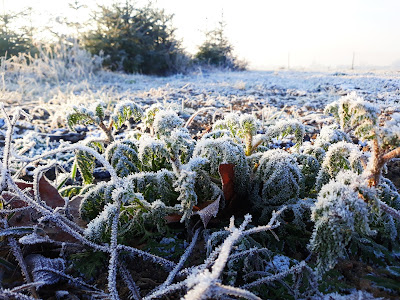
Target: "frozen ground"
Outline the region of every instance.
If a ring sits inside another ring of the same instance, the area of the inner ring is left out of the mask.
[[[260,105],[291,105],[317,107],[321,107],[335,99],[350,92],[355,91],[367,100],[390,105],[399,104],[400,96],[400,73],[372,73],[341,72],[329,73],[282,71],[249,71],[240,72],[199,73],[187,76],[179,75],[164,78],[148,76],[115,74],[103,72],[97,75],[85,76],[67,82],[33,78],[24,74],[3,74],[4,78],[0,99],[8,103],[25,105],[29,103],[67,102],[78,101],[80,97],[100,98],[112,100],[116,98],[137,97],[147,103],[154,101],[180,101],[193,105],[205,105],[228,106],[239,99]],[[70,99],[74,96],[78,99]]]
[[[367,100],[375,103],[388,112],[400,111],[400,72],[370,72],[358,73],[354,71],[327,73],[317,72],[269,71],[226,72],[206,73],[200,72],[190,75],[177,75],[169,77],[158,77],[138,75],[130,75],[100,72],[95,75],[71,74],[67,76],[40,74],[24,70],[9,72],[3,69],[0,99],[8,107],[23,107],[31,112],[43,108],[51,115],[44,120],[47,125],[51,124],[52,129],[61,125],[67,106],[82,103],[86,104],[94,100],[101,100],[107,103],[115,103],[124,99],[133,99],[145,107],[156,102],[178,105],[186,117],[200,108],[207,107],[214,108],[196,119],[201,123],[210,122],[211,118],[228,111],[235,110],[255,113],[259,118],[268,118],[275,109],[286,106],[285,111],[289,111],[304,122],[319,121],[324,118],[321,113],[323,106],[353,91]]]

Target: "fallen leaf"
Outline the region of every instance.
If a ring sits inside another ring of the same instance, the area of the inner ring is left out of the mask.
[[[195,212],[194,215],[199,215],[202,221],[205,229],[207,226],[207,225],[211,219],[212,218],[217,216],[219,209],[221,195],[217,199],[210,204],[204,208],[200,210]]]
[[[57,190],[43,175],[39,181],[39,192],[41,200],[45,202],[50,208],[62,207],[66,204],[62,196],[59,194]],[[31,215],[37,212],[33,209],[28,209],[28,210],[17,212],[10,221],[10,226],[21,226],[25,225],[27,226],[32,224]],[[10,208],[12,209],[24,207],[28,206],[28,203],[27,203],[13,194],[6,191],[1,194],[1,196],[5,201],[10,203]],[[29,182],[21,181],[15,181],[16,185],[22,190],[29,189],[27,194],[33,197],[34,193],[33,188],[33,183]]]
[[[182,216],[178,214],[171,214],[166,216],[163,218],[167,221],[168,225],[170,223],[175,223],[180,222],[181,218],[182,218]]]
[[[228,209],[232,209],[234,205],[235,196],[234,187],[234,181],[235,177],[234,170],[234,164],[220,164],[219,169],[219,173],[221,178],[222,184],[222,188],[225,200],[225,204]]]
[[[43,201],[52,208],[61,207],[65,206],[65,201],[58,192],[58,191],[43,175],[39,181],[39,194],[42,201]],[[22,190],[28,188],[33,188],[33,184],[29,182],[20,181],[16,181],[17,186]],[[33,196],[34,195],[34,191],[32,190],[28,192],[31,194],[29,195]]]

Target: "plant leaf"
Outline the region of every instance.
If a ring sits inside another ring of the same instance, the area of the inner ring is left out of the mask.
[[[95,157],[83,151],[77,151],[76,154],[76,162],[83,179],[84,184],[89,184],[93,183],[94,179],[93,173],[95,166]]]
[[[217,216],[219,209],[221,195],[216,200],[204,208],[192,214],[197,215],[199,215],[202,221],[205,229],[207,226],[207,225],[213,216],[214,218]]]
[[[221,178],[222,184],[222,188],[225,200],[225,203],[228,208],[231,208],[234,203],[235,194],[234,189],[235,172],[234,171],[234,164],[220,164],[219,167],[219,173]]]

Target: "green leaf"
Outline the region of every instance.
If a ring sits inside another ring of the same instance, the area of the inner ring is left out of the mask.
[[[133,173],[139,172],[142,167],[137,152],[137,148],[134,142],[127,140],[120,142],[118,141],[111,144],[107,147],[105,154],[106,158],[114,168],[117,173],[119,177],[125,177]]]
[[[68,127],[72,130],[74,130],[74,127],[79,124],[87,125],[90,124],[94,124],[94,122],[92,118],[89,115],[85,114],[84,114],[75,110],[76,111],[72,113],[67,115],[67,121]]]
[[[114,122],[114,126],[117,130],[118,129],[122,126],[124,122],[132,118],[136,121],[139,121],[143,116],[143,112],[142,110],[135,102],[131,101],[125,101],[120,103],[115,107],[115,109],[112,118]]]
[[[95,157],[83,151],[77,151],[76,154],[76,161],[75,159],[78,168],[82,176],[84,184],[89,184],[93,183],[94,179],[93,173],[95,166]]]
[[[106,182],[104,182],[91,187],[86,193],[84,197],[81,201],[80,208],[79,207],[81,218],[86,221],[90,221],[95,218],[96,218],[98,214],[102,211],[104,207],[107,203],[111,202],[112,197],[112,193],[115,188],[114,184],[110,184]],[[80,192],[83,194],[83,191]]]
[[[68,197],[70,198],[74,196],[79,194],[81,191],[83,187],[81,186],[74,185],[72,186],[68,186],[64,188],[59,191],[62,196],[64,197]]]
[[[105,115],[104,111],[104,107],[103,107],[102,103],[100,103],[96,106],[95,111],[95,115],[102,120],[103,120]]]

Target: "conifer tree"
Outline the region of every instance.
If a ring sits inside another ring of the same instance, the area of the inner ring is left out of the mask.
[[[130,1],[126,1],[123,5],[115,3],[110,7],[104,6],[100,6],[100,11],[94,14],[94,21],[96,28],[85,35],[84,40],[85,46],[91,53],[96,54],[103,52],[105,56],[104,65],[112,70],[122,70],[129,73],[136,73],[164,75],[171,73],[175,73],[180,71],[178,61],[185,56],[182,51],[179,44],[174,35],[174,29],[171,25],[172,15],[168,15],[162,10],[156,9],[149,5],[142,8],[136,8]]]
[[[17,21],[22,17],[26,17],[29,13],[30,9],[26,9],[28,10],[16,13],[12,12],[4,12],[0,17],[0,56],[7,56],[8,57],[31,51],[33,47],[32,42],[32,28],[28,26],[17,26],[20,22]]]
[[[205,40],[195,55],[195,59],[201,64],[207,64],[212,66],[226,68],[236,70],[243,70],[246,68],[246,64],[240,61],[234,56],[233,51],[233,47],[226,36],[225,32],[226,24],[222,18],[218,23],[217,27],[205,33]]]

